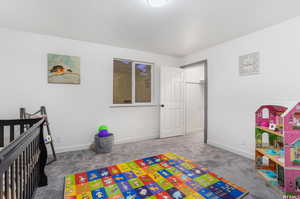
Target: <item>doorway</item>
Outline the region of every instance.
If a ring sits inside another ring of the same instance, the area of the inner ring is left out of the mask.
[[[196,134],[200,135],[202,139],[203,136],[204,143],[207,143],[207,61],[202,61],[188,65],[180,67],[183,68],[185,73],[185,130],[185,134],[188,135]]]

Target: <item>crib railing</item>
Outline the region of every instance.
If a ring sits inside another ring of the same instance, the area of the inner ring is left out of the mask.
[[[38,187],[47,185],[47,177],[45,174],[44,170],[47,160],[47,150],[44,142],[43,131],[44,118],[38,119],[14,120],[0,120],[0,146],[5,146],[0,153],[0,199],[28,199],[32,198],[37,188]],[[8,126],[9,128],[9,139],[10,143],[5,144],[4,139],[6,135],[4,129]],[[16,138],[17,133],[15,131],[15,126],[20,126],[20,132]]]

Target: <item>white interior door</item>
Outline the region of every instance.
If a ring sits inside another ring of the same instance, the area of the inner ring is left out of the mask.
[[[160,112],[160,137],[162,138],[176,136],[185,134],[185,130],[184,101],[184,71],[183,69],[167,67],[162,67],[160,72],[161,76],[160,83],[161,81],[160,90],[160,101],[161,105]]]

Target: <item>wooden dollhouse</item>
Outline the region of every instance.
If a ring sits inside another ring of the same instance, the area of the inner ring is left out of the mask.
[[[257,171],[267,183],[284,195],[297,198],[300,197],[300,102],[291,106],[262,105],[256,112],[256,159],[255,157]]]

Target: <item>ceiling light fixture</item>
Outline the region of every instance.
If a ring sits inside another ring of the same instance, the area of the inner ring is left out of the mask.
[[[167,4],[170,0],[147,0],[150,6],[155,7],[161,7]]]

